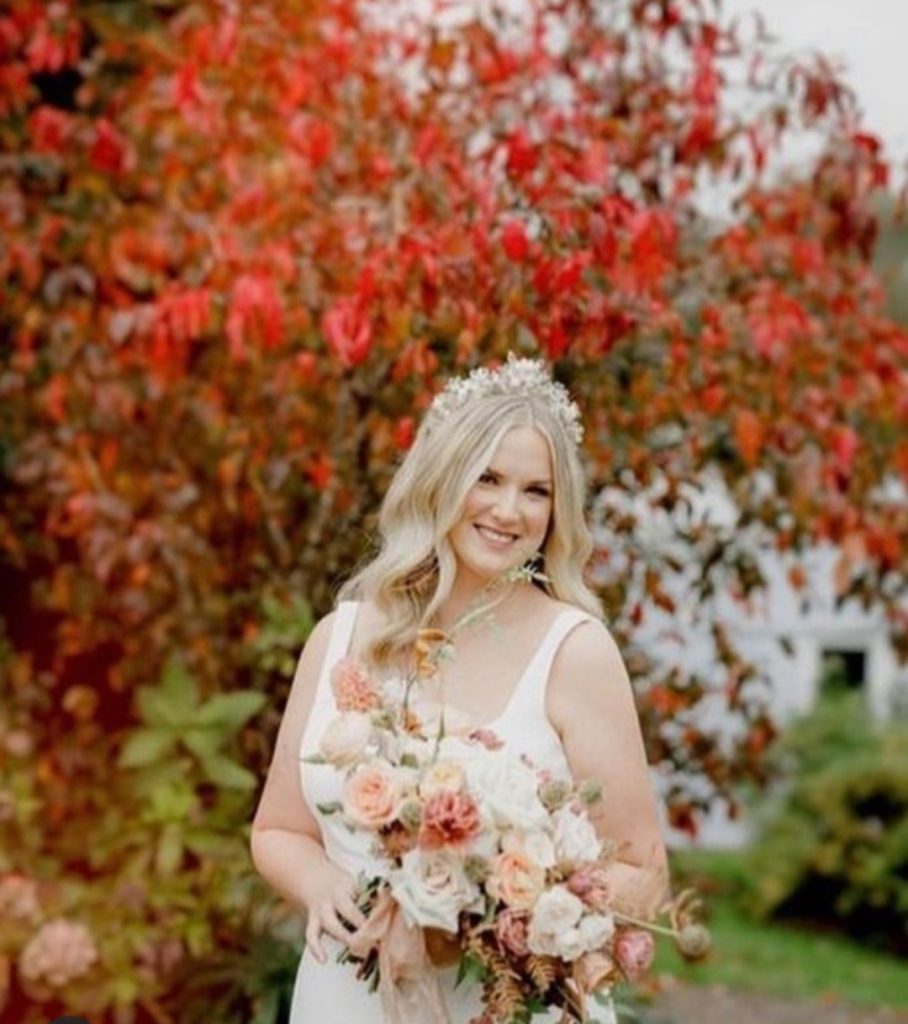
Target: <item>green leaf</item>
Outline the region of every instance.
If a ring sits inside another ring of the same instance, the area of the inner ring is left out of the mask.
[[[143,767],[165,759],[173,750],[176,744],[176,734],[169,730],[150,728],[139,728],[129,736],[120,753],[118,763],[120,767],[128,768]]]
[[[221,745],[221,737],[214,731],[210,729],[197,729],[186,731],[181,737],[181,742],[201,760],[219,756],[219,749]]]
[[[220,787],[245,791],[252,791],[257,786],[257,779],[251,772],[221,754],[200,759],[200,763],[204,774],[209,781]]]
[[[147,725],[158,727],[177,727],[183,725],[190,717],[180,706],[175,704],[161,688],[140,687],[137,691],[137,700],[140,716]]]
[[[341,802],[337,801],[326,803],[320,803],[316,805],[318,810],[324,815],[329,816],[342,810],[343,806]]]
[[[215,695],[203,705],[195,717],[198,725],[226,727],[236,733],[247,721],[261,710],[267,699],[265,695],[256,691],[241,691]]]
[[[163,828],[157,845],[155,861],[156,870],[159,875],[166,876],[174,874],[179,868],[182,862],[184,849],[181,825],[172,821]]]
[[[174,708],[186,714],[193,713],[197,708],[199,701],[198,690],[194,679],[178,656],[171,656],[164,667],[159,688]]]

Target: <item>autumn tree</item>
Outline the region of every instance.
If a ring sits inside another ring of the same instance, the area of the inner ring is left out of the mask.
[[[870,201],[889,173],[879,142],[859,126],[851,93],[825,62],[780,57],[750,23],[732,24],[706,0],[545,0],[430,13],[355,0],[133,0],[123,3],[10,0],[0,18],[0,284],[3,601],[0,914],[19,914],[0,942],[12,972],[15,1019],[45,1019],[47,1000],[125,1020],[192,1018],[185,977],[209,977],[197,1014],[209,1020],[215,992],[227,1011],[270,1013],[262,974],[224,968],[248,956],[249,935],[268,929],[246,861],[245,832],[255,780],[263,775],[294,660],[314,616],[327,611],[339,581],[368,550],[377,502],[442,376],[514,352],[545,355],[582,403],[588,430],[583,449],[593,494],[610,484],[674,515],[710,469],[721,473],[740,511],[735,532],[677,518],[676,533],[700,568],[702,599],[721,589],[745,598],[762,583],[744,532],[790,559],[792,585],[803,585],[797,554],[822,539],[840,545],[839,595],[880,605],[905,656],[905,504],[887,500],[884,486],[908,477],[908,336],[884,315],[882,288],[869,266],[876,228]],[[745,727],[731,756],[695,719],[707,683],[631,659],[652,757],[704,775],[729,800],[737,780],[758,776],[773,722],[750,685],[757,676],[716,624],[722,694]],[[628,643],[650,603],[669,608],[672,562],[632,544],[639,513],[594,507],[599,544],[591,573],[620,642]],[[819,155],[795,176],[775,172],[787,140],[807,131],[823,141]],[[697,801],[681,791],[671,796],[674,823],[694,829]],[[51,980],[39,965],[61,957],[61,941],[83,957]],[[85,927],[84,934],[51,928],[56,918]],[[681,744],[663,726],[688,720]]]

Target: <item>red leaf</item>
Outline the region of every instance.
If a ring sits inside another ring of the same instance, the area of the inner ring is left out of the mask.
[[[758,416],[751,410],[743,409],[737,412],[734,425],[734,433],[737,446],[745,462],[749,465],[756,464],[765,435],[764,425]]]
[[[322,316],[322,329],[330,347],[345,367],[353,367],[363,362],[371,350],[372,336],[371,324],[356,301],[352,299],[340,299]]]
[[[505,225],[502,231],[502,244],[508,258],[514,262],[521,262],[525,261],[529,253],[530,246],[524,225],[520,220],[510,220]]]
[[[121,136],[113,124],[106,119],[101,119],[96,126],[95,137],[89,154],[91,163],[95,169],[106,173],[117,174],[123,169],[125,162],[125,145]]]

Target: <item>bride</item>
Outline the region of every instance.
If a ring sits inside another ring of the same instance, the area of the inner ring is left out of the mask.
[[[421,716],[443,708],[446,730],[485,728],[554,776],[600,780],[606,796],[590,810],[598,831],[620,843],[619,859],[609,866],[612,901],[619,911],[649,919],[667,896],[667,864],[632,691],[621,656],[581,575],[593,547],[583,518],[584,484],[578,449],[582,434],[577,407],[538,361],[511,358],[502,368],[452,380],[434,400],[383,501],[379,522],[381,545],[378,555],[342,587],[338,606],[315,626],[301,654],[252,829],[251,852],[257,870],[276,891],[306,915],[306,942],[293,993],[290,1024],[383,1024],[381,1002],[337,955],[364,917],[353,900],[358,873],[375,873],[378,866],[363,834],[348,832],[339,815],[323,816],[317,806],[337,800],[343,778],[334,766],[300,761],[314,751],[333,710],[329,672],[339,659],[350,654],[384,678],[404,672],[419,629],[430,626],[447,631],[471,609],[494,593],[493,623],[458,630],[452,658],[443,660],[432,684],[419,694]],[[454,986],[455,968],[436,968],[450,1024],[466,1024],[482,1014],[479,986]],[[593,1021],[614,1022],[614,1008],[608,1002],[593,1007]],[[524,564],[533,567],[534,575],[512,573]],[[539,1019],[557,1021],[555,1010]]]

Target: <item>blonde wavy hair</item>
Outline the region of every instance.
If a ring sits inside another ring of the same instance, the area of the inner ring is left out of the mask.
[[[578,606],[601,620],[602,610],[597,598],[584,582],[583,572],[594,547],[584,518],[585,481],[576,446],[543,397],[528,395],[484,395],[467,402],[436,425],[424,419],[412,445],[393,478],[380,509],[378,527],[381,543],[379,553],[340,587],[337,600],[372,600],[382,615],[384,626],[364,652],[365,662],[378,670],[393,667],[410,650],[419,630],[428,624],[451,592],[456,573],[456,559],[447,536],[460,517],[469,490],[487,468],[502,437],[514,427],[535,427],[548,441],[553,465],[553,507],[550,525],[542,549],[544,573],[549,582],[536,584],[553,598]]]

